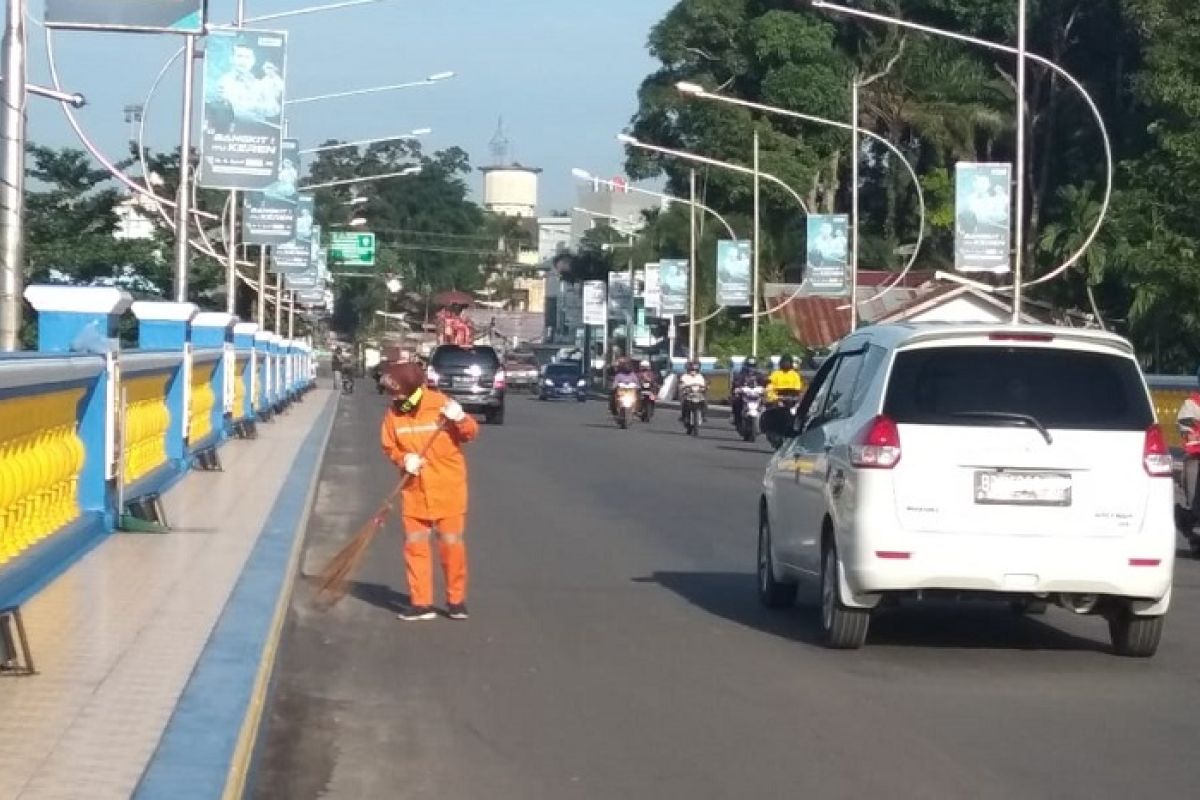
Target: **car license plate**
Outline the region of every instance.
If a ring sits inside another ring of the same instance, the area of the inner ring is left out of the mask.
[[[474,378],[468,377],[455,377],[453,385],[457,388],[470,388],[474,387],[476,382]]]
[[[1015,505],[1064,507],[1072,504],[1072,481],[1069,473],[1014,471],[1001,470],[989,471],[975,471],[974,486],[975,503],[982,505]]]

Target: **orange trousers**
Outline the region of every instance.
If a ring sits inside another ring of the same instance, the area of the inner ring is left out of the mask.
[[[464,603],[466,599],[468,572],[466,549],[464,538],[465,526],[465,515],[433,520],[408,517],[402,518],[405,536],[404,555],[411,606],[431,606],[433,602],[433,575],[430,539],[436,533],[440,558],[445,578],[448,604]]]

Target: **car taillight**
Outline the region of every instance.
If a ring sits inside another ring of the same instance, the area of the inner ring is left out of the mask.
[[[506,373],[502,368],[496,371],[493,382],[493,388],[497,390],[501,390],[505,389],[506,383]]]
[[[1161,428],[1158,424],[1153,424],[1146,430],[1143,453],[1143,463],[1146,473],[1152,477],[1170,477],[1173,473],[1173,459]]]
[[[859,442],[850,446],[850,460],[854,467],[868,469],[891,469],[897,465],[901,457],[901,450],[898,426],[892,419],[884,415],[873,418]]]
[[[432,367],[428,367],[426,373],[427,383],[432,387],[437,387],[439,380],[439,375]]]

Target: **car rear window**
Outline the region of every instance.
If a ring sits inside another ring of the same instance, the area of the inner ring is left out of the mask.
[[[551,365],[546,368],[546,376],[553,379],[570,378],[579,377],[580,371],[578,367],[567,365]]]
[[[438,348],[433,355],[431,364],[436,368],[459,368],[477,364],[485,368],[493,368],[499,365],[499,360],[494,349],[490,347],[466,348],[455,346],[444,346]]]
[[[885,412],[899,423],[935,425],[1005,425],[1003,421],[969,417],[974,412],[1031,415],[1047,428],[1116,431],[1143,431],[1155,420],[1136,365],[1131,359],[1107,354],[1061,349],[1022,347],[954,347],[910,350],[897,352],[886,395]]]

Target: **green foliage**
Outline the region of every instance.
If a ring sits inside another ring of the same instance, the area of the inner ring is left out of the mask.
[[[732,356],[745,356],[751,354],[753,337],[748,326],[729,327],[719,327],[709,338],[707,352],[720,358],[727,359]],[[804,350],[793,336],[789,327],[785,324],[777,322],[762,322],[759,328],[759,353],[767,356],[789,354],[798,357],[805,355]]]

